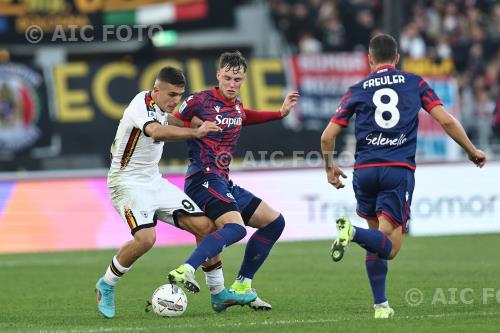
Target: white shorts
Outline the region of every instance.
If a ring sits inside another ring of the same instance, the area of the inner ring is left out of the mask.
[[[130,228],[133,236],[140,229],[156,226],[157,219],[178,227],[177,213],[180,213],[197,216],[204,216],[203,212],[184,192],[163,178],[151,184],[130,184],[122,183],[118,185],[108,186],[111,200],[113,206]]]

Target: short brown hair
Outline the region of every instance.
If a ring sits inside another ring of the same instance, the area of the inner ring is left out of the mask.
[[[179,69],[171,66],[166,66],[161,69],[156,79],[162,82],[169,83],[173,85],[180,85],[185,86],[186,82],[186,80],[182,70]]]
[[[242,67],[244,72],[246,72],[248,65],[246,60],[244,56],[239,51],[236,51],[232,52],[226,52],[222,54],[219,58],[219,69],[225,68],[238,70]]]
[[[397,43],[395,39],[391,35],[385,34],[379,34],[371,39],[369,45],[369,52],[372,58],[376,63],[391,62],[395,60],[397,56]]]

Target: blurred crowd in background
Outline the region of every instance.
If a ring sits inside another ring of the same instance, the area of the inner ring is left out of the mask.
[[[401,5],[401,33],[398,37],[401,57],[414,59],[429,58],[436,62],[452,58],[454,66],[454,75],[457,81],[460,98],[461,111],[460,118],[475,143],[487,150],[500,151],[500,96],[499,92],[500,68],[500,2],[496,0],[402,0]],[[383,31],[383,0],[270,0],[272,20],[292,52],[304,54],[311,53],[365,50],[371,37]]]

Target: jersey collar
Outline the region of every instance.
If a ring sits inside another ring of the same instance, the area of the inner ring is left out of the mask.
[[[218,87],[213,87],[212,86],[211,91],[215,97],[223,101],[226,105],[231,106],[232,106],[236,105],[236,101],[230,101],[224,98],[220,93]]]
[[[388,64],[384,65],[382,65],[378,67],[375,68],[372,72],[372,74],[377,72],[383,69],[395,69],[395,66]]]
[[[146,95],[147,95],[149,106],[156,110],[156,107],[162,114],[166,113],[158,106],[160,105],[157,105],[152,96],[152,91],[150,90],[151,91],[147,91]]]

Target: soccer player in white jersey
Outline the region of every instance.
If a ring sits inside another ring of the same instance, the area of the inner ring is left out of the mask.
[[[130,269],[132,264],[154,245],[156,237],[155,227],[158,219],[191,232],[200,241],[215,230],[215,225],[184,192],[161,177],[158,166],[163,150],[164,140],[182,140],[205,137],[209,132],[217,132],[221,129],[211,122],[205,122],[198,129],[184,128],[168,125],[169,114],[179,103],[185,90],[185,79],[181,70],[171,67],[165,67],[158,74],[152,91],[143,91],[136,95],[124,112],[111,148],[112,161],[108,177],[108,187],[113,206],[130,228],[133,238],[121,247],[104,274],[96,283],[97,309],[107,318],[113,318],[115,314],[114,292],[115,286],[121,277]],[[246,297],[224,290],[224,299],[235,304],[245,304],[254,300],[256,296]],[[183,276],[185,287],[194,292],[200,291],[193,276]],[[180,121],[172,119],[177,125]],[[185,275],[193,275],[189,271]],[[219,261],[217,256],[214,261]]]

